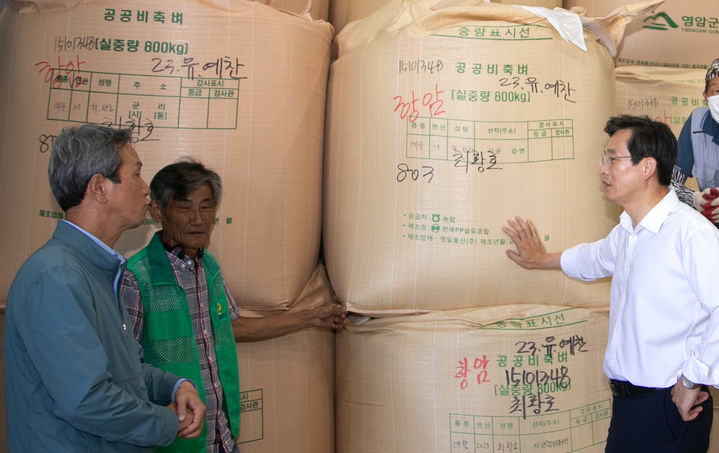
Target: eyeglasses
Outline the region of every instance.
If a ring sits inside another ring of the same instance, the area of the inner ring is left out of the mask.
[[[606,166],[606,168],[611,168],[613,164],[614,161],[618,159],[630,158],[632,157],[631,155],[617,156],[613,156],[609,155],[605,152],[604,151],[600,157],[599,156],[599,161],[600,167]]]

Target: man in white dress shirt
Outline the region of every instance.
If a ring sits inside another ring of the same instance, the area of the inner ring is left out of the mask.
[[[567,276],[587,281],[611,276],[609,335],[602,369],[610,380],[613,396],[613,409],[605,452],[707,452],[712,421],[712,401],[705,385],[719,385],[719,295],[715,282],[719,272],[719,232],[705,217],[679,201],[673,189],[669,188],[677,148],[675,137],[667,126],[644,117],[620,116],[611,118],[604,129],[610,139],[600,159],[600,175],[606,198],[624,209],[618,225],[603,240],[579,245],[558,253],[547,253],[534,223],[519,217],[509,221],[504,230],[516,245],[517,250],[507,250],[508,257],[526,269],[561,269]]]

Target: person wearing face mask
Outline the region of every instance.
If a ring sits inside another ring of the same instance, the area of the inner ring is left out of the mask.
[[[705,88],[703,95],[708,105],[693,110],[684,125],[678,139],[678,153],[673,172],[672,184],[681,201],[693,207],[719,227],[719,57],[710,64],[705,77]],[[685,179],[693,175],[696,179],[699,191],[693,191],[685,186]]]

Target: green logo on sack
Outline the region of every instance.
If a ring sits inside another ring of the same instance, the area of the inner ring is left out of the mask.
[[[661,12],[654,15],[648,17],[644,19],[645,26],[644,24],[643,28],[657,30],[667,30],[670,28],[678,28],[678,26],[665,12]]]

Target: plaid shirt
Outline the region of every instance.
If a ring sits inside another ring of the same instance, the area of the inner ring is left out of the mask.
[[[172,250],[166,250],[175,278],[185,293],[191,318],[194,337],[198,353],[206,399],[207,417],[207,453],[232,453],[234,444],[226,415],[222,409],[223,391],[219,378],[214,345],[214,338],[208,306],[208,292],[201,252],[197,256],[195,261],[186,256],[182,248],[178,247]],[[143,325],[143,307],[136,278],[132,272],[124,271],[120,290],[120,296],[128,311],[136,338],[140,341],[142,337]],[[231,320],[237,319],[239,313],[233,298],[225,284],[225,289]]]

